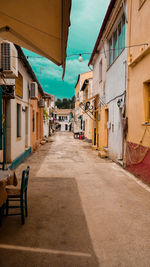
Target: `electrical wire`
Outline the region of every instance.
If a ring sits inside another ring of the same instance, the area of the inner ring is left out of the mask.
[[[133,48],[135,47],[146,46],[150,45],[147,43],[143,43],[141,44],[137,44],[128,46],[120,47],[112,49],[106,50],[102,52],[98,53],[101,54],[105,54],[107,52],[115,51],[116,50],[120,51],[120,49],[123,49],[121,50],[126,49],[134,47]],[[67,55],[67,57],[69,57],[77,55],[82,56],[80,55],[89,54],[93,54],[89,52],[82,52],[84,53],[80,53]]]
[[[141,43],[143,44],[138,44],[127,46],[120,48],[117,48],[113,49],[105,50],[105,53],[104,51],[99,53],[99,54],[103,54],[117,50],[120,51],[120,49],[123,49],[121,50],[125,49],[137,47],[143,46],[147,46],[150,44],[146,43]],[[67,58],[70,57],[78,55],[79,56],[86,54],[86,55],[90,55],[93,53],[87,52],[82,52],[84,53],[79,53],[67,55]],[[30,58],[42,58],[40,59],[44,58],[41,56],[37,56],[25,55],[27,59]],[[10,57],[17,58],[21,59],[21,57],[8,55],[3,54],[5,57]],[[2,53],[0,51],[0,53],[1,55]]]

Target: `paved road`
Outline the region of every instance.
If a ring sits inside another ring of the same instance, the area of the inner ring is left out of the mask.
[[[16,216],[4,218],[3,225],[0,230],[0,267],[84,267],[96,267],[100,266],[105,267],[119,266],[128,267],[150,267],[150,192],[135,181],[132,176],[123,170],[117,165],[109,160],[103,160],[98,157],[96,151],[92,151],[89,144],[84,141],[74,140],[71,133],[58,133],[52,137],[50,142],[40,148],[22,164],[17,169],[18,175],[24,167],[29,164],[31,169],[28,195],[29,215],[24,226],[20,226],[20,218]]]

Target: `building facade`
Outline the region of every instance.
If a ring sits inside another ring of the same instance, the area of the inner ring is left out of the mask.
[[[80,132],[84,132],[85,126],[85,121],[83,119],[84,108],[82,104],[83,102],[83,90],[81,90],[82,87],[86,79],[88,79],[92,78],[92,71],[87,72],[83,73],[82,73],[78,75],[77,84],[76,82],[75,89],[75,102],[74,119],[74,133]]]
[[[55,111],[55,115],[57,127],[57,130],[62,131],[71,131],[72,129],[72,123],[71,118],[72,120],[72,109],[58,109],[58,107]]]
[[[127,105],[128,127],[128,131],[126,149],[126,153],[125,162],[128,169],[129,170],[140,177],[145,181],[149,181],[150,173],[150,129],[150,63],[150,36],[148,31],[150,28],[149,12],[150,10],[150,1],[146,0],[136,0],[132,1],[129,1],[128,12],[129,25],[128,36],[128,72],[127,95]]]
[[[81,88],[81,90],[83,93],[83,102],[81,103],[80,104],[83,109],[83,126],[84,136],[87,141],[91,143],[92,143],[92,133],[93,117],[93,110],[91,110],[92,98],[92,77],[90,78],[85,80]]]
[[[123,127],[126,116],[125,108],[126,104],[126,73],[127,51],[125,48],[127,43],[127,1],[125,1],[125,6],[121,0],[112,0],[110,3],[107,11],[94,48],[89,64],[93,65],[93,95],[97,96],[95,100],[95,121],[93,126],[94,130],[93,137],[93,145],[100,150],[100,155],[104,153],[115,161],[122,161],[124,154],[124,138]]]
[[[3,127],[3,131],[1,131],[0,140],[0,155],[1,159],[0,160],[4,168],[9,166],[13,168],[22,161],[25,157],[31,153],[31,148],[34,148],[34,143],[32,130],[33,122],[33,110],[36,115],[39,119],[37,120],[35,128],[39,133],[35,132],[36,140],[40,141],[43,136],[43,130],[42,126],[43,120],[43,111],[38,105],[38,100],[42,99],[44,94],[42,89],[34,73],[21,48],[6,41],[1,40],[2,43],[10,49],[10,54],[13,48],[13,54],[15,51],[15,55],[16,62],[14,63],[10,57],[10,66],[12,69],[5,74],[1,76],[1,92],[2,96],[1,101],[1,116],[4,118],[1,122],[1,130]],[[37,93],[31,87],[32,84],[37,84]],[[14,77],[10,76],[14,73]],[[32,94],[34,92],[34,100]],[[13,65],[15,70],[13,72]]]

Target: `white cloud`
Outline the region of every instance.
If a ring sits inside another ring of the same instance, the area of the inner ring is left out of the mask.
[[[62,68],[57,66],[48,60],[44,58],[38,58],[34,57],[36,58],[30,58],[30,62],[37,75],[43,77],[47,80],[56,80],[61,81],[62,77]],[[86,59],[82,61],[84,62],[79,62],[78,59],[68,59],[66,62],[66,70],[65,77],[64,81],[69,84],[75,84],[76,82],[77,77],[79,73],[85,72],[89,70],[88,65],[88,60]]]

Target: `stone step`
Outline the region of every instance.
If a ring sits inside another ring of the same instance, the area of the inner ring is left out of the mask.
[[[107,154],[108,152],[108,147],[103,147],[104,150]]]
[[[92,146],[92,150],[98,150],[97,146],[93,145]]]
[[[99,157],[103,158],[107,158],[108,157],[108,153],[105,151],[99,151],[98,154]]]

